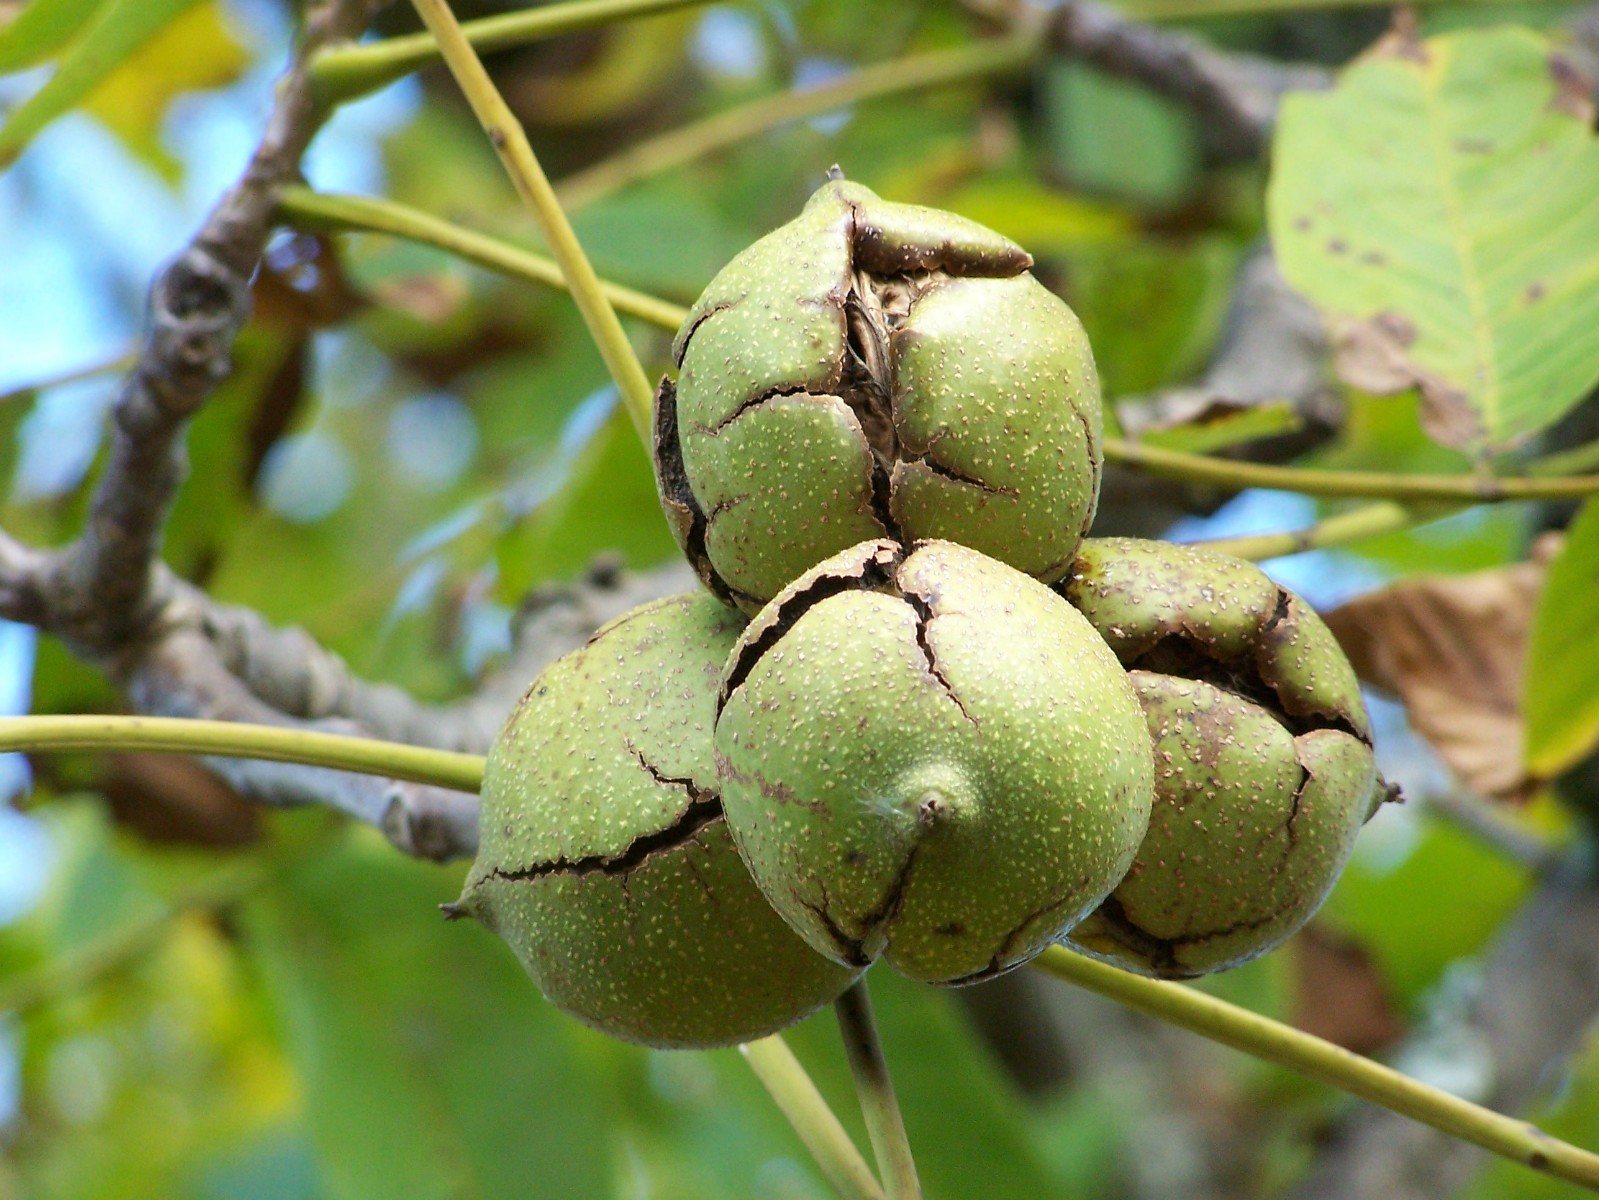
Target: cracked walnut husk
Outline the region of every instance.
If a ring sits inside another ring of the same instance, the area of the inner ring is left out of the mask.
[[[1031,256],[1001,235],[952,213],[882,200],[860,184],[833,178],[813,195],[799,216],[743,251],[717,275],[694,306],[673,344],[677,377],[662,379],[655,401],[655,454],[658,491],[680,544],[711,592],[751,614],[817,561],[866,539],[954,539],[1048,583],[1062,576],[1095,513],[1102,460],[1100,390],[1088,342],[1074,313],[1030,275]]]
[[[1098,628],[1127,669],[1145,713],[1155,750],[1156,792],[1149,830],[1128,875],[1099,909],[1068,933],[1069,944],[1127,969],[1163,978],[1186,978],[1234,967],[1277,946],[1310,919],[1345,866],[1361,826],[1390,793],[1376,777],[1369,722],[1353,670],[1325,624],[1298,596],[1276,584],[1251,563],[1205,549],[1132,539],[1087,539],[1059,591]]]
[[[766,897],[817,950],[858,969],[880,956],[912,979],[962,985],[991,977],[1028,961],[1102,900],[1127,870],[1146,828],[1153,787],[1149,737],[1126,673],[1085,619],[1040,582],[961,545],[933,540],[910,550],[883,539],[857,545],[824,561],[788,587],[751,622],[727,663],[714,737],[726,815],[741,853]]]
[[[837,997],[860,973],[812,951],[763,899],[733,847],[717,786],[710,738],[719,674],[744,622],[702,593],[671,598],[629,612],[544,671],[526,693],[489,751],[483,784],[479,853],[452,914],[474,916],[508,943],[550,1001],[582,1022],[616,1037],[660,1047],[709,1047],[743,1042],[775,1032]]]

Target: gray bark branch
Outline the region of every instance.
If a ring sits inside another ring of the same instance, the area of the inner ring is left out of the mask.
[[[1255,56],[1219,51],[1193,35],[1170,32],[1133,20],[1094,0],[1071,0],[1059,9],[1047,31],[1051,47],[1059,53],[1085,61],[1111,74],[1136,81],[1189,107],[1199,119],[1202,144],[1208,156],[1218,161],[1254,158],[1263,150],[1270,135],[1282,97],[1290,91],[1323,89],[1331,84],[1332,74],[1324,68],[1310,65],[1286,64]]]

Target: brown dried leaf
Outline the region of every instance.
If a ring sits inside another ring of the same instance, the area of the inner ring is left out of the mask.
[[[1427,49],[1422,42],[1418,18],[1415,10],[1406,4],[1399,4],[1393,11],[1390,28],[1360,57],[1370,59],[1389,57],[1406,59],[1425,65],[1428,60]]]
[[[1334,322],[1334,365],[1339,377],[1351,386],[1375,395],[1391,395],[1417,388],[1421,398],[1421,421],[1428,435],[1442,444],[1458,447],[1470,447],[1486,435],[1468,396],[1443,378],[1418,366],[1408,353],[1418,334],[1413,322],[1398,312],[1384,311],[1367,320],[1347,320]]]
[[[1550,107],[1590,124],[1594,121],[1595,109],[1593,98],[1595,83],[1577,64],[1563,54],[1555,53],[1548,58],[1549,73],[1556,85],[1556,92]]]
[[[1529,627],[1547,563],[1559,539],[1542,538],[1531,561],[1462,576],[1417,578],[1359,598],[1328,614],[1327,620],[1363,680],[1401,698],[1414,728],[1436,748],[1463,783],[1483,794],[1506,800],[1524,800],[1535,786],[1522,767],[1523,722],[1520,704],[1521,684]]]
[[[1383,978],[1363,947],[1313,923],[1290,942],[1294,979],[1291,1021],[1298,1028],[1356,1053],[1371,1053],[1393,1043],[1403,1031],[1403,1025],[1392,1004]]]
[[[464,279],[452,273],[439,273],[428,275],[415,275],[385,280],[372,288],[371,297],[383,306],[400,311],[421,321],[435,324],[444,322],[455,314],[470,296],[470,287]]]
[[[149,753],[119,752],[107,755],[101,787],[115,819],[151,842],[230,847],[252,844],[262,835],[261,809],[249,803],[199,764],[177,756]]]

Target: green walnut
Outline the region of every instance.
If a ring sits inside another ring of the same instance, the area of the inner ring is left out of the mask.
[[[1253,564],[1205,549],[1130,539],[1086,540],[1059,591],[1092,622],[1127,668],[1146,715],[1155,750],[1156,796],[1148,832],[1128,875],[1098,909],[1067,935],[1072,945],[1142,974],[1182,979],[1236,966],[1280,944],[1315,913],[1348,860],[1357,833],[1387,792],[1377,785],[1368,720],[1353,670],[1325,624],[1297,596],[1275,584]]]
[[[1100,390],[1088,343],[1074,313],[1027,272],[1033,260],[1020,247],[981,225],[939,210],[884,201],[859,184],[833,179],[813,195],[799,216],[744,250],[716,276],[691,311],[674,344],[677,379],[663,378],[655,402],[656,474],[662,501],[680,543],[704,582],[719,597],[752,613],[811,565],[864,539],[955,539],[1048,583],[1062,576],[1095,512],[1102,459]]]
[[[753,620],[728,661],[714,729],[726,816],[743,857],[767,898],[815,949],[858,969],[881,956],[911,978],[941,984],[973,983],[1025,963],[1100,902],[1128,869],[1146,827],[1154,787],[1149,738],[1127,675],[1089,624],[1044,585],[971,549],[934,540],[907,552],[895,542],[879,539],[836,554],[795,581]]]
[[[837,997],[860,973],[813,952],[764,901],[734,849],[716,786],[711,737],[718,676],[744,622],[704,593],[670,599],[629,612],[541,674],[515,709],[489,753],[482,791],[480,850],[455,913],[474,916],[508,943],[550,1001],[579,1020],[615,1037],[662,1047],[708,1047],[750,1040],[778,1030]]]

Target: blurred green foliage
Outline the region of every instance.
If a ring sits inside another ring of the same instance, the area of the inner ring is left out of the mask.
[[[0,989],[161,915],[187,887],[241,862],[262,864],[266,880],[214,906],[174,912],[148,954],[0,1023],[0,1059],[20,1064],[16,1113],[0,1113],[0,1198],[634,1197],[800,1199],[828,1194],[803,1149],[734,1053],[664,1054],[611,1043],[547,1007],[492,937],[438,917],[462,872],[403,860],[368,830],[341,830],[315,814],[276,815],[242,848],[219,849],[203,816],[155,837],[113,801],[129,784],[125,766],[80,756],[48,765],[29,803],[55,850],[47,891],[28,915],[0,930]],[[166,533],[168,561],[221,598],[307,628],[364,674],[440,699],[468,689],[503,649],[510,612],[532,586],[578,576],[600,551],[645,568],[673,555],[648,466],[569,301],[392,239],[283,237],[262,272],[234,371],[189,432],[193,474]],[[1112,399],[1192,379],[1217,345],[1237,264],[1265,234],[1261,170],[1207,165],[1190,114],[1140,88],[1054,61],[1019,79],[977,81],[792,124],[586,207],[575,222],[602,275],[686,303],[733,252],[792,213],[832,162],[888,197],[950,207],[1020,239],[1084,319]],[[978,37],[986,24],[956,3],[801,0],[727,6],[500,54],[490,61],[556,176],[630,143],[792,83]],[[928,1195],[1131,1197],[1143,1119],[1111,1081],[1070,1064],[1047,1089],[1030,1091],[991,1049],[962,999],[875,971],[873,994]],[[174,193],[185,184],[167,124],[175,107],[281,58],[283,42],[246,36],[231,5],[33,0],[0,34],[0,70],[55,62],[53,79],[10,112],[0,156],[75,104]],[[1480,954],[1534,884],[1526,869],[1436,816],[1384,813],[1330,901],[1320,927],[1353,945],[1395,1021],[1421,1015],[1453,967]],[[390,197],[532,247],[539,240],[446,78],[427,73],[420,108],[380,146]],[[1340,1103],[1319,1090],[1236,1055],[1216,1053],[1204,1101],[1238,1124],[1239,1196],[1268,1196],[1304,1168]],[[1546,597],[1530,694],[1560,698],[1589,687],[1599,645],[1590,609],[1596,516],[1591,505],[1562,560],[1571,577]],[[1536,515],[1506,506],[1362,545],[1367,563],[1384,574],[1475,569],[1521,558]],[[1371,471],[1461,471],[1468,460],[1427,437],[1414,398],[1350,393],[1344,432],[1306,462]],[[1244,49],[1343,61],[1376,31],[1370,12],[1234,16],[1194,27]],[[1293,948],[1204,985],[1272,1016],[1304,1019],[1305,954]],[[47,496],[11,487],[0,521],[22,539],[55,545],[80,527],[89,475]],[[34,696],[42,711],[115,706],[110,685],[55,644],[41,647]],[[1550,1129],[1585,1145],[1599,1144],[1596,1045],[1586,1046],[1545,1106]],[[859,1141],[865,1142],[830,1015],[798,1027],[792,1042]],[[1194,451],[1284,432],[1281,411],[1162,435]],[[1571,386],[1486,420],[1494,442],[1541,429],[1579,397]],[[1593,706],[1549,701],[1533,744],[1592,747]],[[0,474],[15,480],[23,420],[44,394],[31,389],[0,399]],[[1560,6],[1428,6],[1428,28],[1501,16],[1547,24]],[[1473,1198],[1564,1195],[1526,1173],[1495,1167]],[[1547,803],[1506,819],[1543,838],[1572,836]],[[1297,186],[1349,171],[1320,135]],[[630,329],[649,370],[665,366],[667,335]]]

